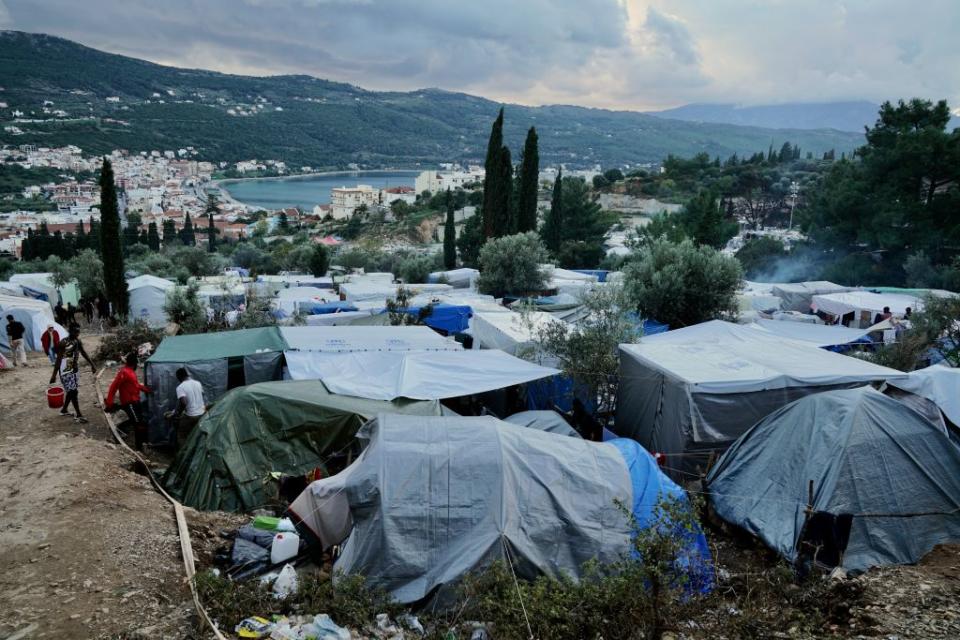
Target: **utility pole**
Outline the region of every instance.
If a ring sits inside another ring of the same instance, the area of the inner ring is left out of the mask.
[[[795,206],[798,198],[799,190],[799,184],[795,181],[791,181],[790,188],[791,207],[790,214],[789,226],[788,230],[792,230],[793,219]]]

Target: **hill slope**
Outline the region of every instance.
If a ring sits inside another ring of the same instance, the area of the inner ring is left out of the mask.
[[[732,124],[773,128],[824,129],[862,133],[865,126],[872,126],[877,118],[879,105],[866,101],[823,103],[791,103],[775,105],[748,106],[744,107],[730,104],[691,104],[671,109],[650,113],[661,117],[699,122]]]
[[[123,147],[133,151],[197,147],[205,159],[234,161],[251,158],[276,158],[295,166],[334,167],[354,162],[369,166],[410,166],[421,163],[483,159],[490,124],[500,104],[482,98],[433,89],[409,92],[371,92],[350,85],[304,76],[251,77],[168,67],[100,51],[52,36],[0,31],[0,99],[9,105],[0,111],[1,124],[19,126],[23,135],[0,131],[0,144],[76,144],[92,154]],[[745,154],[790,142],[817,154],[829,149],[848,150],[862,144],[862,135],[836,131],[776,130],[720,124],[687,122],[634,112],[622,112],[567,106],[528,107],[508,105],[504,138],[517,155],[527,127],[538,127],[543,165],[564,162],[574,166],[633,164],[658,161],[670,154],[687,156],[702,152],[724,158],[734,153]],[[19,122],[12,122],[14,109],[24,113]]]

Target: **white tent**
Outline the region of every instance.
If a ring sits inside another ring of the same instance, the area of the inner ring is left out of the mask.
[[[384,282],[349,282],[340,285],[340,291],[344,298],[349,301],[382,300],[396,297],[398,288],[402,286],[416,295],[423,293],[436,293],[449,291],[453,289],[449,284],[411,284],[401,285]]]
[[[390,400],[401,398],[433,400],[471,395],[524,383],[559,374],[558,370],[533,364],[497,350],[473,351],[462,351],[358,352],[334,355],[328,361],[321,379],[326,387],[334,393],[371,399]],[[295,374],[295,368],[287,360],[292,379],[300,379]]]
[[[290,315],[295,314],[303,306],[308,308],[320,303],[340,300],[331,289],[325,289],[309,286],[297,286],[279,289],[276,295],[276,306],[282,311]]]
[[[855,313],[853,324],[862,327],[871,326],[874,322],[875,316],[883,312],[884,306],[889,308],[894,317],[904,317],[907,308],[917,311],[923,307],[923,299],[911,295],[892,293],[879,294],[866,291],[849,291],[837,293],[813,296],[812,303],[815,309],[839,317],[849,313]]]
[[[66,330],[60,325],[54,322],[53,312],[49,304],[44,301],[20,297],[0,295],[0,348],[9,349],[9,342],[5,327],[7,323],[6,316],[10,315],[23,324],[26,330],[24,336],[26,349],[42,352],[41,337],[49,325],[53,325],[62,339],[67,336]]]
[[[434,272],[429,274],[428,281],[432,283],[446,283],[458,289],[470,288],[479,275],[479,270],[468,268],[460,268],[451,270]]]
[[[325,327],[338,326],[347,326],[351,325],[356,321],[368,318],[376,312],[376,309],[368,308],[369,309],[354,311],[343,311],[332,313],[308,315],[303,318],[307,326]]]
[[[281,327],[280,331],[291,350],[330,353],[340,353],[370,351],[433,351],[462,350],[462,346],[454,341],[440,335],[428,327],[422,326],[405,326],[389,327],[367,326],[311,327]]]
[[[719,321],[713,321],[641,338],[640,343],[620,345],[620,383],[615,430],[619,435],[633,437],[648,449],[678,457],[669,465],[684,472],[692,471],[713,452],[720,452],[755,423],[783,405],[810,394],[831,389],[859,386],[870,382],[903,378],[907,374],[862,360],[827,351],[811,343],[783,337],[758,328]]]
[[[76,284],[72,282],[59,289],[52,284],[52,273],[32,273],[30,274],[15,274],[10,278],[10,282],[20,285],[27,296],[38,299],[45,300],[53,307],[60,300],[64,306],[71,303],[76,307],[79,301],[79,290]]]
[[[523,354],[524,350],[532,347],[538,330],[553,323],[564,324],[562,320],[557,319],[548,313],[535,311],[528,313],[526,318],[517,312],[475,312],[471,322],[471,329],[474,339],[474,349],[498,349],[512,355]]]
[[[26,297],[23,292],[23,288],[18,284],[11,282],[4,282],[0,281],[0,295],[4,295],[18,297]]]
[[[164,308],[167,292],[176,286],[174,282],[150,275],[142,275],[127,281],[129,297],[130,320],[143,320],[152,327],[162,327],[166,325],[168,320]]]
[[[866,330],[848,328],[843,326],[815,324],[774,320],[758,319],[752,326],[780,337],[809,343],[819,347],[839,346],[855,342],[867,334]]]
[[[797,283],[782,283],[772,285],[770,293],[783,299],[783,309],[809,313],[813,296],[849,291],[853,288],[826,281],[809,281]],[[764,283],[750,283],[755,289]]]
[[[922,397],[934,403],[953,424],[960,426],[960,369],[938,364],[909,373],[906,377],[892,380],[888,384],[893,387]]]

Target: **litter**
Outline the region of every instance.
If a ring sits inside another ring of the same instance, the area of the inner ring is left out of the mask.
[[[296,556],[299,550],[300,538],[296,533],[283,532],[277,534],[273,537],[270,556],[271,564],[278,564]]]
[[[284,598],[297,592],[298,581],[296,571],[292,564],[287,563],[283,568],[273,585],[274,596],[279,599]]]
[[[352,637],[349,630],[339,626],[326,614],[319,614],[311,618],[307,616],[276,616],[271,620],[256,616],[245,619],[235,627],[235,631],[240,638],[269,638],[273,640],[348,640]]]
[[[269,635],[274,626],[274,623],[264,618],[255,616],[247,618],[237,625],[234,630],[240,638],[263,638]]]

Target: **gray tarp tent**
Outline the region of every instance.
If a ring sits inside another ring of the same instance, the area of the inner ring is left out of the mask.
[[[771,293],[783,300],[783,309],[806,313],[810,313],[812,301],[814,295],[830,294],[849,291],[853,288],[826,281],[810,281],[806,282],[772,284]]]
[[[369,426],[370,444],[352,465],[333,478],[313,483],[290,507],[295,516],[334,529],[315,532],[328,544],[338,542],[352,530],[334,569],[367,576],[369,585],[385,588],[399,603],[419,602],[468,572],[509,555],[519,577],[533,577],[539,574],[579,576],[583,564],[592,558],[604,563],[617,561],[628,551],[630,530],[626,517],[616,507],[615,500],[632,505],[631,476],[617,447],[506,425],[491,417],[472,418],[452,417],[426,418],[383,414]],[[353,522],[341,512],[349,506]],[[324,517],[312,518],[319,510]]]
[[[157,445],[169,444],[172,436],[163,417],[164,412],[175,408],[177,402],[175,392],[178,382],[174,374],[178,368],[185,367],[193,378],[202,383],[206,402],[212,404],[232,387],[282,379],[283,351],[289,347],[276,327],[262,328],[168,337],[164,339],[144,366],[145,383],[154,391],[149,395],[150,443]]]
[[[857,573],[873,566],[916,562],[937,544],[960,541],[960,451],[941,430],[904,405],[868,387],[819,393],[785,406],[746,432],[724,455],[706,479],[712,505],[720,517],[756,535],[788,560],[795,561],[807,542],[821,546],[817,559]],[[809,481],[813,481],[813,515],[805,528],[805,514]]]
[[[582,437],[558,412],[550,410],[531,410],[517,413],[505,418],[505,422],[528,428],[535,429],[556,434],[578,438]]]
[[[903,373],[862,360],[823,350],[812,344],[783,338],[754,328],[721,321],[710,322],[641,338],[640,343],[620,346],[620,382],[614,431],[619,435],[636,439],[649,450],[668,455],[667,467],[674,479],[694,472],[707,461],[711,452],[721,452],[755,423],[782,406],[807,395],[831,389],[860,386],[868,382],[904,377]]]

